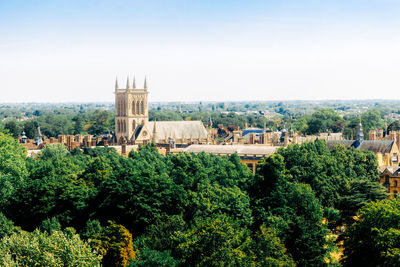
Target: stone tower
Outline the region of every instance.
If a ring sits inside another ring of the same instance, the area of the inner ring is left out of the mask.
[[[150,137],[150,133],[146,131],[148,123],[148,94],[147,79],[145,78],[143,90],[136,88],[135,77],[133,80],[132,87],[131,87],[128,76],[127,81],[126,89],[119,89],[118,80],[116,80],[115,87],[115,132],[118,143],[122,143],[124,138],[128,141],[132,140],[132,141],[136,140],[139,136],[135,136],[135,134],[140,132],[140,138],[147,141]]]

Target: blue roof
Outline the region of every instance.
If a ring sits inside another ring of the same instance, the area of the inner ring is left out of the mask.
[[[264,129],[256,128],[252,128],[248,129],[244,129],[242,132],[242,136],[244,136],[250,133],[263,133],[265,132]]]

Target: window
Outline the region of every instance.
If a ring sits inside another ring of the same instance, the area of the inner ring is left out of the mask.
[[[398,187],[398,181],[396,179],[394,182],[394,187]]]

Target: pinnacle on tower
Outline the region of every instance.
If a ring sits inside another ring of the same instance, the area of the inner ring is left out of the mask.
[[[130,89],[129,76],[127,78],[127,83],[126,88],[127,90]]]
[[[136,89],[136,86],[135,77],[134,75],[132,88],[135,89]]]
[[[147,78],[145,75],[144,85],[144,89],[147,90],[148,88],[147,82]]]
[[[156,118],[154,118],[154,124],[153,131],[153,135],[152,139],[154,140],[151,140],[155,143],[159,142],[158,141],[158,136],[156,126]]]
[[[364,140],[364,136],[362,126],[361,119],[361,115],[359,121],[359,125],[358,132],[357,134],[356,145],[357,148]]]
[[[118,80],[116,76],[115,86],[115,90],[118,90],[119,89]]]

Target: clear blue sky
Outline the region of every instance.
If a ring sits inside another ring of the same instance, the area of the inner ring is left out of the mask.
[[[335,99],[397,98],[400,87],[400,0],[249,1],[100,1],[56,1],[5,1],[0,1],[0,88],[2,93],[1,102],[113,101],[113,87],[116,75],[121,86],[126,84],[126,76],[136,75],[137,83],[141,85],[145,74],[148,75],[152,101],[235,100]]]

